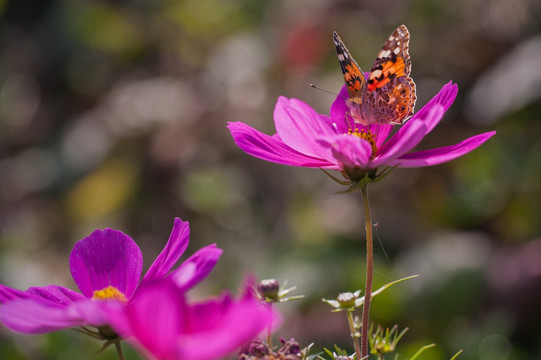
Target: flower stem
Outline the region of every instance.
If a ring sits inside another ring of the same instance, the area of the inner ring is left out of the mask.
[[[366,184],[361,187],[365,217],[366,245],[366,279],[364,301],[362,317],[361,338],[361,355],[360,359],[363,359],[368,356],[368,336],[369,318],[371,297],[372,293],[373,271],[373,243],[372,226],[370,206],[367,191],[367,186]]]
[[[123,351],[122,346],[120,341],[116,341],[118,342],[115,342],[115,348],[116,348],[119,359],[120,360],[125,360]]]
[[[270,349],[272,346],[271,342],[272,340],[271,336],[272,334],[272,324],[269,324],[267,328],[267,345]],[[268,303],[268,312],[272,314],[273,309],[273,305],[272,303]]]
[[[356,359],[361,359],[360,355],[361,353],[360,345],[359,344],[357,332],[355,327],[355,323],[353,317],[353,315],[351,311],[347,311],[347,317],[352,339],[356,354]]]

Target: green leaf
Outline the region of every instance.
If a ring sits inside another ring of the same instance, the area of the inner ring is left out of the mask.
[[[419,275],[414,275],[412,276],[406,277],[386,284],[381,287],[377,290],[372,293],[372,297],[373,297],[379,294],[391,286],[401,282],[407,280],[414,278],[419,277]],[[358,298],[355,303],[355,307],[358,307],[365,303],[364,302],[365,296]]]
[[[422,353],[426,350],[428,349],[436,346],[437,345],[433,343],[433,344],[426,345],[424,346],[415,353],[409,360],[413,360],[417,358]]]

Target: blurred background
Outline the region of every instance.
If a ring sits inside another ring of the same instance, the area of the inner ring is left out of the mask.
[[[339,33],[361,67],[368,70],[387,37],[399,24],[406,24],[411,34],[412,77],[417,84],[418,110],[450,79],[459,84],[459,96],[440,124],[418,149],[450,145],[478,133],[497,129],[497,135],[480,148],[458,160],[430,168],[396,170],[383,181],[369,187],[376,227],[375,288],[406,275],[421,274],[420,278],[397,285],[374,299],[373,319],[384,326],[411,327],[400,345],[401,358],[411,356],[421,345],[437,343],[422,359],[444,360],[463,348],[461,359],[541,359],[541,71],[541,2],[534,0],[403,1],[295,0],[267,1],[234,0],[0,1],[0,6],[0,283],[21,289],[55,283],[74,288],[67,262],[73,244],[97,228],[114,227],[132,236],[144,252],[145,270],[164,246],[176,216],[190,222],[191,242],[185,258],[200,247],[215,242],[225,251],[215,271],[192,294],[193,298],[207,297],[229,288],[236,293],[246,274],[288,282],[307,298],[280,306],[286,322],[276,335],[296,339],[304,346],[315,341],[315,352],[334,344],[351,349],[345,315],[333,313],[319,300],[364,287],[364,233],[360,194],[335,194],[344,189],[317,169],[290,168],[252,158],[236,147],[226,127],[226,121],[241,121],[270,134],[275,132],[272,115],[277,96],[296,97],[326,114],[335,96],[308,87],[310,83],[335,93],[344,84],[331,38],[333,29]],[[113,349],[92,357],[102,344],[70,330],[39,336],[18,335],[0,327],[0,350],[5,359],[116,359]],[[128,350],[128,359],[140,358]]]

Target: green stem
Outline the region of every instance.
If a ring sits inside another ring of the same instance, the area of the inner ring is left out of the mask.
[[[357,332],[355,326],[355,321],[354,323],[353,315],[351,311],[347,311],[347,317],[353,343],[356,353],[356,357],[357,359],[361,359],[360,355],[361,353],[360,345],[359,344]]]
[[[116,341],[118,342],[115,342],[115,347],[117,351],[118,356],[120,360],[125,360],[122,347],[120,341]]]
[[[270,348],[268,349],[272,348],[271,341],[272,341],[271,337],[272,333],[272,324],[269,324],[268,328],[267,329],[267,346]],[[272,303],[268,303],[268,309],[269,313],[272,313],[272,308],[273,304]]]
[[[370,206],[367,191],[366,183],[361,189],[363,199],[363,203],[365,215],[366,246],[366,280],[362,318],[361,339],[361,355],[360,359],[363,359],[368,356],[368,332],[369,322],[370,304],[372,293],[373,271],[373,243],[372,226]]]

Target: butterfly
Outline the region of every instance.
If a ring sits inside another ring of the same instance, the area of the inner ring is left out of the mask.
[[[402,124],[413,114],[416,97],[416,89],[415,84],[409,76],[411,71],[411,60],[408,52],[410,35],[405,25],[401,25],[391,34],[379,52],[367,78],[335,31],[333,37],[337,52],[338,59],[342,70],[349,97],[348,101],[349,113],[356,123],[367,125],[372,124]]]

